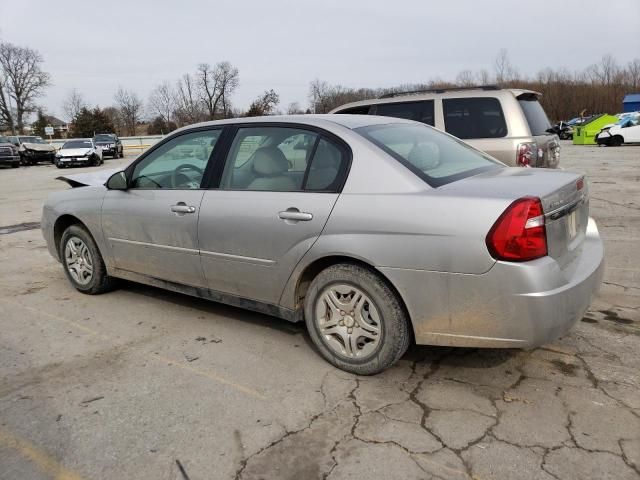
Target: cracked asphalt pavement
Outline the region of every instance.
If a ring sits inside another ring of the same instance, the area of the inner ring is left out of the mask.
[[[605,148],[573,146],[563,141],[562,167],[586,172],[591,182],[591,209],[606,244],[605,282],[591,309],[564,338],[533,351],[460,349],[414,346],[392,369],[373,377],[356,377],[329,366],[313,351],[303,326],[213,303],[130,283],[109,295],[84,296],[71,289],[59,265],[49,256],[37,226],[46,192],[66,187],[54,179],[60,172],[49,165],[0,171],[0,479],[53,479],[63,480],[129,478],[193,480],[206,479],[635,479],[640,478],[640,251],[640,147]],[[105,169],[130,161],[106,160]]]

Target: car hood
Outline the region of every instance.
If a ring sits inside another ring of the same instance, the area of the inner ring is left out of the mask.
[[[70,148],[68,149],[61,149],[58,153],[62,156],[68,157],[77,156],[83,156],[92,152],[93,150],[94,149],[82,148]]]
[[[55,178],[64,181],[73,187],[92,186],[103,186],[106,182],[113,174],[123,170],[123,168],[117,168],[113,169],[106,169],[95,172],[61,176]]]
[[[45,152],[50,151],[55,151],[55,147],[51,145],[47,144],[33,143],[22,143],[22,146],[27,149],[37,151],[41,151]]]

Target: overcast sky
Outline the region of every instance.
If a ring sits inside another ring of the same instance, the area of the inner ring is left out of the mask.
[[[528,2],[500,0],[434,1],[418,0],[321,0],[313,2],[302,0],[218,0],[214,1],[114,0],[101,2],[82,0],[0,0],[0,39],[39,50],[45,59],[44,69],[51,73],[53,84],[41,100],[49,112],[62,117],[61,102],[72,88],[77,88],[92,105],[109,106],[118,85],[136,91],[145,101],[153,87],[164,80],[176,81],[183,73],[194,71],[197,63],[227,60],[240,69],[240,86],[232,100],[236,107],[246,108],[252,99],[270,87],[280,93],[282,110],[293,100],[306,107],[309,82],[315,78],[354,87],[380,87],[427,81],[434,77],[453,79],[460,70],[493,69],[493,62],[500,48],[507,48],[512,63],[524,74],[533,74],[547,66],[581,69],[611,52],[621,64],[640,56],[640,0],[540,0]]]

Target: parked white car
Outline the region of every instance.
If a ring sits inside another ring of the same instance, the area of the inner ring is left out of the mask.
[[[96,146],[92,139],[81,139],[79,140],[72,140],[65,142],[60,150],[56,153],[55,164],[58,168],[62,168],[70,166],[95,166],[103,164],[103,151],[101,147]]]
[[[640,143],[640,114],[623,118],[616,124],[605,126],[596,136],[596,141],[598,145],[615,146],[619,146],[625,143]]]

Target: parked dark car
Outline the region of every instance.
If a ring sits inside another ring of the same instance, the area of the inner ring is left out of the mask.
[[[20,165],[20,156],[17,147],[12,144],[7,137],[0,136],[0,165],[8,165],[14,168],[18,168]]]
[[[93,137],[93,142],[97,147],[101,148],[104,156],[110,156],[113,158],[123,158],[124,156],[122,143],[118,136],[114,134],[98,134]]]

